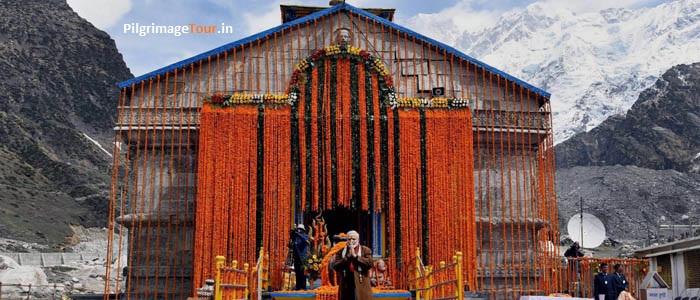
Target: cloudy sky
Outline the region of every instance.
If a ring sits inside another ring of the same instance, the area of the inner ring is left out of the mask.
[[[83,17],[112,36],[132,73],[138,76],[220,46],[276,26],[281,24],[279,4],[293,4],[315,6],[328,6],[328,0],[210,0],[198,1],[176,0],[68,0],[69,5]],[[431,20],[441,20],[450,19],[459,29],[475,32],[494,24],[502,14],[508,11],[522,8],[536,1],[530,0],[354,0],[346,2],[357,7],[397,8],[395,22],[431,36],[431,33],[426,31]],[[671,0],[541,0],[549,5],[563,6],[577,13],[596,11],[611,7],[631,7],[650,6]],[[229,33],[197,34],[148,34],[141,36],[134,30],[136,23],[143,25],[187,26],[192,23],[198,26],[213,26],[230,25],[233,30]],[[420,29],[410,26],[418,20],[421,24]]]

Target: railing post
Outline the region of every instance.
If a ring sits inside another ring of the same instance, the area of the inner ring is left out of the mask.
[[[235,270],[232,272],[227,272],[227,276],[224,276],[225,279],[227,283],[231,283],[231,282],[236,280],[239,275],[238,274],[238,273],[234,271],[237,270],[238,266],[238,261],[234,259],[231,263],[231,269]],[[237,289],[233,289],[233,299],[237,299],[240,297],[236,297],[237,293]],[[218,300],[223,300],[221,299],[215,299]],[[227,298],[228,299],[231,297]]]
[[[441,285],[436,289],[434,288],[434,284],[436,280],[440,283],[445,282],[448,278],[444,275],[446,275],[446,269],[445,271],[446,261],[440,261],[439,266],[440,272],[436,276],[431,268],[431,277],[430,281],[431,287],[431,298],[436,298],[436,293],[438,298],[443,298],[449,290],[449,286],[445,285]]]
[[[270,282],[269,261],[269,252],[266,252],[263,261],[264,268],[263,270],[264,288],[269,290],[270,286]]]
[[[251,273],[252,279],[252,280],[246,284],[253,285],[254,285],[255,289],[249,289],[254,293],[251,298],[251,300],[256,299],[260,300],[259,299],[260,295],[260,290],[259,283],[260,285],[259,275],[260,275],[258,266],[254,266],[251,270],[250,275]]]
[[[463,261],[463,253],[461,252],[457,252],[456,256],[456,260],[457,290],[457,299],[460,300],[464,299],[464,292],[463,271],[463,265],[462,267]]]
[[[215,288],[215,300],[222,300],[223,297],[221,287],[221,269],[224,265],[225,257],[223,256],[216,256],[216,267]]]
[[[426,266],[424,287],[426,288],[425,293],[425,300],[430,300],[432,297],[433,287],[432,276],[433,278],[432,270],[432,266]]]
[[[246,285],[244,292],[243,299],[248,299],[250,289],[249,288],[249,275],[248,271],[249,269],[249,265],[248,263],[244,263],[244,277]]]
[[[416,299],[416,300],[420,300],[421,298],[421,290],[420,292],[421,287],[419,286],[421,281],[420,278],[421,278],[420,267],[421,267],[420,260],[420,248],[416,246],[415,266],[415,270],[414,274],[416,279],[415,281]]]
[[[262,276],[264,273],[261,269],[265,268],[264,263],[264,247],[261,247],[259,254],[257,268],[257,280],[257,300],[261,300],[262,298],[262,292],[263,288],[262,285],[263,279],[262,281]]]

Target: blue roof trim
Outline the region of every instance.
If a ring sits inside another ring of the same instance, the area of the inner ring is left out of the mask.
[[[532,91],[537,94],[549,99],[551,94],[524,81],[497,69],[479,60],[462,53],[454,48],[409,29],[346,3],[343,3],[317,12],[248,37],[216,48],[193,57],[170,65],[140,76],[120,83],[119,88],[127,87],[140,82],[191,64],[239,46],[265,37],[272,34],[340,10],[347,10],[362,16],[369,18],[394,29],[415,36],[417,40],[421,40],[444,49],[449,53],[471,62],[480,67],[492,73],[496,74],[516,83]]]

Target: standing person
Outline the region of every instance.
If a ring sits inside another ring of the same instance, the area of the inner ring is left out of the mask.
[[[306,276],[304,273],[304,266],[303,262],[308,253],[309,243],[309,239],[303,224],[300,224],[290,232],[290,241],[288,246],[292,251],[294,268],[296,283],[294,290],[306,290]]]
[[[628,283],[624,274],[623,273],[623,267],[619,264],[614,264],[614,274],[609,275],[608,286],[608,300],[617,300],[620,294],[628,288]]]
[[[598,300],[605,300],[608,292],[608,287],[607,289],[609,279],[608,276],[608,264],[604,262],[600,264],[599,271],[600,271],[594,278],[594,297]]]
[[[585,256],[581,249],[579,242],[575,242],[565,251],[564,255],[567,260],[568,268],[571,280],[574,285],[574,290],[570,292],[572,295],[581,296],[583,292],[580,285],[582,273],[581,274],[580,261],[578,258]]]
[[[572,258],[583,257],[584,255],[584,253],[580,250],[581,248],[578,242],[574,242],[572,246],[565,251],[564,256],[568,258]]]
[[[347,234],[347,243],[345,248],[340,252],[336,254],[333,267],[336,272],[340,273],[338,285],[338,300],[372,300],[373,298],[371,287],[371,281],[369,277],[369,272],[373,265],[372,252],[369,247],[360,245],[359,240],[359,234],[355,231],[349,231]]]

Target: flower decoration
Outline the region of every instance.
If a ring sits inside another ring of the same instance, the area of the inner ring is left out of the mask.
[[[445,108],[449,109],[466,108],[471,104],[472,100],[460,98],[445,98],[439,97],[433,98],[411,97],[398,98],[391,74],[388,69],[381,60],[370,53],[357,47],[346,45],[333,45],[316,50],[309,56],[301,60],[296,66],[290,80],[290,85],[286,94],[248,94],[240,93],[227,95],[219,94],[210,95],[204,98],[203,103],[210,103],[214,107],[226,107],[243,104],[257,105],[262,104],[294,105],[300,97],[301,87],[305,82],[308,71],[321,61],[327,58],[345,58],[366,64],[365,66],[378,74],[379,89],[381,93],[381,98],[391,109],[404,108]]]
[[[591,263],[591,268],[590,268],[594,276],[595,275],[600,271],[600,268],[601,262],[595,261]]]
[[[418,107],[427,108],[449,108],[447,109],[465,108],[469,107],[471,100],[460,98],[443,98],[439,97],[431,98],[410,97],[398,98],[389,96],[389,105],[393,108],[420,108]]]
[[[380,59],[372,55],[368,52],[357,47],[346,45],[332,45],[317,50],[309,56],[305,58],[297,64],[291,78],[288,93],[299,93],[300,87],[305,81],[307,76],[305,75],[310,68],[320,61],[326,58],[344,58],[353,60],[364,63],[365,65],[378,74],[382,100],[391,103],[391,99],[396,99],[396,89],[393,85],[393,81],[388,69]],[[289,103],[296,101],[296,98]],[[396,107],[390,105],[392,108]]]
[[[320,277],[320,274],[321,266],[323,258],[323,254],[319,253],[312,253],[306,258],[305,263],[305,268],[309,276],[312,280],[314,280]]]
[[[266,103],[269,104],[289,104],[291,96],[287,94],[249,94],[237,93],[228,95],[218,94],[210,95],[204,98],[203,103],[209,103],[214,107],[227,107],[242,104],[250,104],[254,105]]]
[[[639,264],[636,265],[636,270],[640,277],[643,277],[647,275],[648,271],[648,265],[646,260],[642,260]]]

